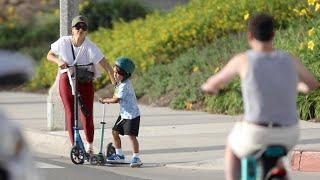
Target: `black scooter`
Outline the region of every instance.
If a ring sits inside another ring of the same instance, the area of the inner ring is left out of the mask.
[[[78,88],[77,83],[78,85],[77,78],[77,73],[78,67],[90,66],[94,64],[91,63],[89,64],[79,64],[71,65],[73,66],[68,65],[68,68],[73,68],[74,72],[73,71],[73,76],[72,78],[74,82],[74,128],[73,126],[74,134],[74,141],[75,143],[71,150],[70,155],[71,161],[75,164],[82,164],[86,161],[90,161],[90,154],[88,153],[87,152],[85,148],[79,131],[79,127],[78,123],[79,119],[79,104],[82,111],[85,115],[89,115],[89,113],[85,105],[77,88]]]

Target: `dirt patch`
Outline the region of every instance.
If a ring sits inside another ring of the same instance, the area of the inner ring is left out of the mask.
[[[141,104],[153,106],[163,107],[167,107],[170,106],[170,103],[172,99],[176,94],[176,93],[172,91],[173,92],[170,92],[164,95],[157,99],[154,99],[150,97],[147,95],[145,95],[140,98],[139,98],[138,102]]]
[[[138,99],[138,103],[140,104],[152,106],[168,107],[170,105],[171,99],[176,95],[172,92],[170,93],[166,93],[168,94],[164,95],[157,99],[152,99],[150,96],[146,95],[145,95]],[[114,92],[114,86],[111,84],[109,84],[99,90],[95,92],[95,101],[98,101],[99,98],[104,97],[112,97]]]
[[[142,97],[138,99],[139,104],[148,105],[152,104],[151,103],[151,98],[149,96],[145,95],[143,96]]]
[[[109,84],[99,90],[95,92],[94,99],[96,101],[98,101],[99,98],[110,97],[112,97],[114,92],[114,86],[115,85]]]
[[[320,123],[320,119],[318,118],[314,119],[308,120],[307,121],[311,122]]]
[[[159,98],[159,99],[154,102],[156,106],[166,107],[171,105],[170,104],[170,103],[174,96],[176,96],[176,93],[174,91],[170,91],[172,92],[167,93]]]

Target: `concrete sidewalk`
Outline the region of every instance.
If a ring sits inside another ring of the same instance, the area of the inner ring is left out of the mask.
[[[242,118],[238,116],[215,115],[202,112],[180,111],[174,111],[168,108],[150,107],[141,105],[141,126],[139,138],[141,149],[141,156],[146,166],[162,166],[179,168],[223,170],[224,164],[224,148],[227,135],[236,120]],[[31,146],[34,151],[69,157],[70,146],[68,134],[64,131],[54,131],[50,132],[46,131],[46,95],[20,93],[0,92],[0,109],[6,113],[10,118],[22,127]],[[301,139],[292,155],[291,163],[294,170],[303,171],[313,171],[320,172],[320,156],[317,151],[320,150],[320,139],[318,135],[320,127],[320,123],[314,123],[301,121]],[[111,142],[111,128],[117,117],[118,113],[118,105],[107,105],[106,118],[107,123],[104,141],[105,143]],[[100,131],[100,127],[99,123],[102,115],[102,108],[101,104],[95,103],[95,127],[97,128],[95,132],[95,147],[99,147]],[[125,137],[123,140],[123,149],[129,158],[131,154],[129,139]]]

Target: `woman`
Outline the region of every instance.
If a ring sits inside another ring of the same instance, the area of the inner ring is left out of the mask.
[[[72,36],[65,36],[61,37],[51,45],[51,50],[48,52],[47,59],[58,64],[60,73],[59,86],[60,95],[64,105],[67,121],[67,127],[72,146],[74,144],[74,133],[73,129],[74,123],[74,96],[73,98],[74,89],[73,82],[71,78],[73,72],[72,68],[67,67],[76,64],[88,64],[92,63],[93,65],[87,67],[86,71],[93,72],[95,77],[97,76],[98,72],[96,65],[100,64],[108,73],[108,74],[112,76],[113,72],[112,68],[98,47],[86,37],[88,33],[88,25],[87,18],[81,15],[73,18],[72,23]],[[88,152],[93,154],[93,139],[94,135],[93,112],[94,89],[92,79],[90,79],[85,82],[77,81],[78,91],[82,98],[84,104],[87,110],[87,114],[82,108],[80,115],[88,144]]]

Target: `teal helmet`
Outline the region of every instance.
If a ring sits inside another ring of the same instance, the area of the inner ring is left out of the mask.
[[[120,69],[126,73],[129,78],[133,73],[135,69],[135,65],[133,61],[129,58],[125,57],[121,57],[117,58],[115,65],[119,67]]]

